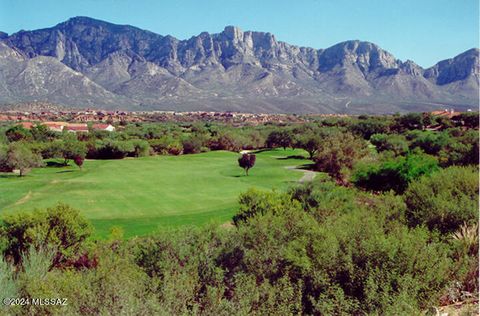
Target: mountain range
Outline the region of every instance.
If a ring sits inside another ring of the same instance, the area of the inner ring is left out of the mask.
[[[53,27],[30,31],[20,31],[11,35],[0,32],[0,103],[7,104],[36,101],[50,102],[74,108],[93,108],[139,110],[171,110],[182,111],[195,110],[218,111],[306,113],[386,113],[429,110],[450,107],[460,110],[479,107],[479,49],[473,48],[451,59],[441,61],[432,67],[424,69],[411,60],[402,61],[373,43],[355,40],[343,42],[325,49],[301,47],[278,41],[272,33],[245,31],[233,26],[228,26],[219,34],[210,34],[205,32],[186,40],[180,40],[168,35],[164,36],[128,25],[118,25],[86,17],[75,17]]]

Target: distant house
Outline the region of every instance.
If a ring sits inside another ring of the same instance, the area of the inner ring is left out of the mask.
[[[68,123],[64,128],[66,131],[75,133],[79,132],[83,132],[88,133],[88,128],[87,124],[72,123]]]
[[[68,123],[60,122],[43,122],[41,124],[46,126],[49,130],[57,132],[61,132],[64,130],[65,126]]]
[[[34,123],[30,122],[21,122],[19,125],[26,129],[31,129],[34,125]]]
[[[115,127],[110,124],[93,124],[92,127],[95,130],[102,130],[111,132],[115,131]]]
[[[457,112],[452,109],[446,109],[442,111],[436,111],[430,112],[432,115],[442,117],[446,117],[451,118],[453,117],[461,114],[461,112]]]
[[[79,132],[83,132],[88,133],[89,131],[88,125],[85,123],[78,123],[56,122],[41,122],[40,124],[46,126],[50,131],[61,132],[65,131],[75,133]],[[110,124],[104,124],[98,123],[100,124],[93,124],[92,127],[95,130],[100,130],[112,132],[115,131],[115,127]],[[30,129],[37,124],[31,122],[25,121],[18,124],[26,129]]]

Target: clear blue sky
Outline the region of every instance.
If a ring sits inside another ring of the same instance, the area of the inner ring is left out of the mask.
[[[292,44],[317,48],[325,48],[342,41],[356,39],[374,42],[402,60],[410,59],[427,68],[440,60],[452,57],[468,49],[479,46],[479,0],[366,0],[362,1],[348,0],[216,0],[137,0],[133,1],[123,0],[0,0],[0,30],[11,34],[21,29],[28,30],[52,26],[74,16],[87,16],[120,24],[129,24],[164,35],[170,34],[180,39],[185,39],[204,31],[215,33],[222,31],[225,25],[235,25],[245,30],[267,31],[275,34],[278,40],[285,41]]]

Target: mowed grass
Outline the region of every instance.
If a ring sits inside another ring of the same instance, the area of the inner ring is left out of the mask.
[[[292,158],[291,156],[306,155],[302,150],[279,150],[258,152],[256,164],[247,177],[237,163],[238,154],[224,151],[218,151],[192,155],[176,156],[158,156],[119,160],[86,160],[82,172],[75,166],[37,168],[23,178],[10,174],[0,173],[0,215],[3,214],[53,206],[58,203],[66,203],[77,209],[95,225],[97,236],[106,236],[113,225],[124,228],[126,237],[147,234],[162,228],[183,225],[200,225],[212,222],[220,224],[230,220],[238,207],[238,195],[251,188],[284,190],[301,179],[302,173],[284,167],[310,163],[305,159]]]

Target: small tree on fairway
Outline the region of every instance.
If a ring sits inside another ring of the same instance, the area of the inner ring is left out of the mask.
[[[75,164],[81,169],[82,169],[82,166],[85,158],[83,157],[85,156],[77,155],[79,156],[75,156],[74,159],[73,158]]]
[[[84,159],[87,150],[85,144],[75,139],[66,139],[63,144],[62,151],[62,155],[64,159],[64,165],[68,165],[68,161],[71,159],[76,160],[78,156]]]
[[[239,166],[243,168],[244,169],[247,176],[248,176],[248,170],[254,166],[256,160],[256,156],[254,154],[250,154],[244,153],[238,160]]]

